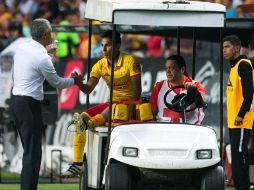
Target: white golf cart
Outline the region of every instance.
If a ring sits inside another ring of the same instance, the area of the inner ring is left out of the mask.
[[[180,124],[161,122],[151,122],[127,123],[112,127],[112,120],[110,116],[108,127],[97,127],[94,131],[88,130],[88,140],[86,150],[86,155],[84,158],[85,170],[80,180],[80,190],[95,189],[117,190],[146,189],[152,187],[167,189],[171,187],[178,187],[205,190],[225,190],[225,177],[223,167],[219,165],[221,160],[215,131],[211,128],[192,125],[184,123]],[[169,27],[180,27],[217,28],[220,30],[224,27],[225,7],[218,4],[204,2],[186,1],[141,0],[87,0],[86,18],[93,20],[97,20],[105,22],[112,23],[113,35],[113,45],[115,35],[116,25],[164,26]],[[165,94],[164,101],[169,108],[182,113],[182,119],[185,120],[185,112],[190,111],[186,102],[189,93],[178,99],[174,104],[168,102],[167,95],[169,92]],[[112,88],[110,88],[110,111],[112,108]],[[113,83],[113,69],[111,75],[111,87]],[[91,26],[90,28],[89,39],[91,38]],[[192,97],[193,103],[197,100]],[[178,54],[179,52],[179,42],[178,40]],[[222,87],[220,96],[222,97]],[[194,105],[201,107],[204,105]],[[114,54],[111,59],[114,60]]]

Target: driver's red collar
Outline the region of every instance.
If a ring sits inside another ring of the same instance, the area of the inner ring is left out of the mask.
[[[187,82],[192,82],[192,79],[190,77],[184,76],[184,79],[183,84],[185,84]],[[168,80],[167,79],[168,87],[171,89],[176,86],[178,86],[172,83]],[[178,94],[183,91],[182,89],[184,88],[177,88],[179,89],[175,89],[174,92]]]

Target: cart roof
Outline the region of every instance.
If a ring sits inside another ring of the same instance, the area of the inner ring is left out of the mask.
[[[171,0],[167,1],[163,0],[87,0],[86,13],[85,17],[89,19],[98,20],[103,22],[107,22],[116,24],[129,25],[138,25],[161,26],[169,26],[204,27],[224,27],[224,17],[226,9],[223,5],[214,3],[193,1],[175,0]],[[112,19],[112,15],[114,12],[114,19]]]

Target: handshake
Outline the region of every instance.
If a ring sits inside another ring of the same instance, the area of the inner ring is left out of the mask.
[[[74,84],[80,86],[84,85],[83,84],[84,79],[85,80],[82,75],[77,73],[78,72],[75,72],[71,74],[71,78],[75,79],[74,80]]]

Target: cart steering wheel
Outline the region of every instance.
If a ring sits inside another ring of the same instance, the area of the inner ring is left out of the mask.
[[[189,112],[194,110],[198,107],[203,107],[205,106],[203,102],[203,100],[198,106],[196,98],[197,99],[199,97],[193,96],[194,94],[193,92],[197,90],[195,89],[191,90],[186,93],[188,94],[183,93],[175,95],[175,96],[171,103],[167,102],[167,97],[169,93],[176,89],[183,88],[184,88],[184,85],[178,85],[180,86],[176,86],[171,89],[170,89],[165,93],[164,98],[164,103],[168,109],[169,109],[175,112],[179,112],[180,113],[184,111],[185,112]],[[193,104],[194,102],[194,107],[190,108],[188,108],[189,106]]]

